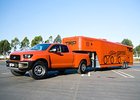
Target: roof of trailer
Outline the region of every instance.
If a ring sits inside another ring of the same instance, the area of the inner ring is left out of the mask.
[[[125,45],[118,42],[113,42],[106,40],[108,39],[95,38],[83,36],[74,36],[72,37],[65,37],[68,38],[75,38],[73,37],[78,38],[82,38],[93,39],[106,42],[115,44],[125,46],[132,48],[134,47],[126,45]]]

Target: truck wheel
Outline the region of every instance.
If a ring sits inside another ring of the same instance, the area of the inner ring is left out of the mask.
[[[43,79],[47,77],[47,72],[48,72],[47,68],[47,64],[45,64],[45,63],[41,61],[37,61],[34,65],[33,67],[29,72],[30,76],[35,79]]]
[[[78,69],[78,73],[80,74],[84,74],[86,71],[86,62],[85,61],[81,61],[81,62]]]
[[[26,72],[19,71],[11,69],[11,73],[16,76],[23,76]]]

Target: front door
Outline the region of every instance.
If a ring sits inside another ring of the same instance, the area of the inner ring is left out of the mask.
[[[57,44],[53,46],[50,50],[50,51],[53,50],[51,51],[55,50],[57,51],[51,52],[50,53],[50,58],[51,64],[51,68],[69,68],[73,66],[73,54],[69,52],[68,48],[66,47],[68,46],[63,45],[59,45]]]

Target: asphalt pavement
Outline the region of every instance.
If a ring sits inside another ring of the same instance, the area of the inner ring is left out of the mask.
[[[35,80],[31,78],[28,74],[28,71],[24,76],[16,77],[18,76],[13,76],[10,71],[6,68],[5,63],[4,61],[0,61],[0,100],[140,100],[140,65],[139,63],[135,64],[127,69],[122,69],[118,68],[108,69],[99,70],[95,72],[94,71],[90,71],[86,74],[82,74],[82,75],[78,74],[76,70],[67,70],[65,75],[60,75],[57,71],[51,72],[49,73],[50,77],[47,78],[42,80]]]

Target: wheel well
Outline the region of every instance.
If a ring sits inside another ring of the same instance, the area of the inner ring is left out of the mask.
[[[86,59],[82,59],[80,62],[80,65],[82,61],[83,63],[83,60],[86,64],[87,67],[87,60]]]
[[[34,65],[37,61],[41,61],[45,63],[45,65],[46,63],[48,67],[48,61],[44,59],[37,59],[34,63]]]

